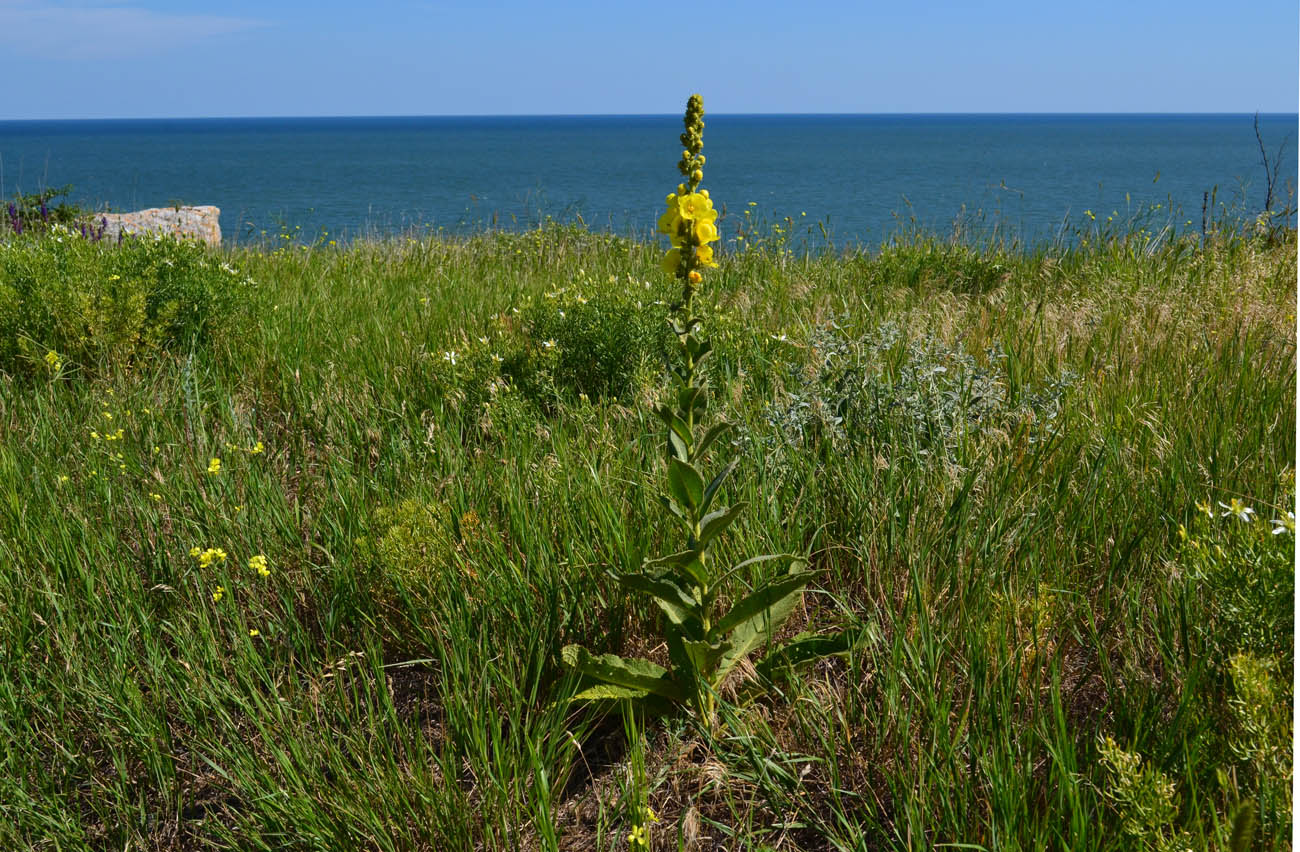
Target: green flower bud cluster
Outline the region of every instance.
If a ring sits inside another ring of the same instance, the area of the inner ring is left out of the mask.
[[[688,100],[684,117],[685,132],[680,135],[680,140],[685,149],[678,164],[679,170],[688,182],[682,192],[694,192],[703,179],[702,168],[706,160],[700,153],[703,145],[704,115],[702,97],[695,93]]]

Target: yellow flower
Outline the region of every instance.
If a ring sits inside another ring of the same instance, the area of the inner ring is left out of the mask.
[[[226,552],[219,548],[210,548],[197,555],[200,566],[205,568],[217,561],[225,561],[227,557]],[[190,555],[195,555],[193,549]]]
[[[202,551],[196,545],[189,550],[189,555],[194,558],[198,558]]]
[[[212,599],[214,603],[219,603],[225,593],[224,587],[217,586],[215,590],[212,594]]]
[[[648,835],[644,826],[638,825],[634,825],[628,836],[628,841],[631,846],[635,847],[648,848]]]
[[[695,270],[691,270],[688,275],[688,280],[693,284],[698,284],[702,280],[702,276],[699,272]]]
[[[250,558],[248,563],[250,568],[256,570],[259,576],[265,577],[270,575],[266,557],[260,554]]]
[[[258,629],[250,629],[248,635],[251,637],[256,637],[260,635]]]
[[[678,198],[677,202],[679,215],[683,218],[698,222],[703,221],[712,222],[716,220],[717,212],[713,208],[709,197],[701,193],[690,193]]]
[[[657,223],[657,228],[658,232],[669,235],[671,237],[676,238],[678,233],[681,218],[674,206],[661,215]]]
[[[220,458],[212,458],[209,463],[207,470],[208,474],[216,475],[220,473],[221,469],[221,462]]]
[[[681,253],[679,249],[675,248],[667,253],[661,262],[661,268],[666,272],[671,274],[676,272],[680,263]]]
[[[695,227],[695,235],[698,242],[702,245],[719,239],[718,231],[712,221],[698,221]]]
[[[62,366],[61,358],[56,351],[51,350],[46,353],[45,361],[52,372],[58,372]]]
[[[712,247],[707,245],[701,245],[697,250],[696,257],[699,265],[706,267],[716,267],[717,263],[714,259]]]

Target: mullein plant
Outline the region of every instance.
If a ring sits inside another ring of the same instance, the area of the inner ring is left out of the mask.
[[[704,269],[716,266],[711,243],[718,241],[717,213],[707,191],[699,188],[704,176],[702,97],[693,94],[687,103],[679,168],[684,180],[666,200],[667,209],[658,222],[659,231],[668,235],[672,245],[661,266],[682,282],[681,300],[671,307],[669,320],[678,344],[667,403],[654,408],[666,427],[667,489],[660,499],[684,539],[682,549],[669,555],[645,560],[640,570],[615,576],[626,590],[649,595],[662,612],[670,669],[645,659],[625,659],[614,654],[594,655],[578,644],[563,648],[563,661],[594,683],[576,696],[575,700],[642,699],[661,710],[677,706],[691,707],[705,723],[713,723],[717,692],[729,673],[753,652],[771,646],[774,635],[797,605],[810,578],[805,558],[793,554],[755,556],[720,572],[715,565],[712,546],[743,512],[747,504],[719,505],[720,490],[739,462],[733,458],[710,476],[705,456],[732,427],[725,421],[710,423],[707,411],[710,399],[703,370],[711,350],[695,300]],[[846,650],[845,635],[802,638],[768,653],[756,667],[760,674],[773,674],[783,666]],[[758,570],[772,576],[724,610],[720,599],[729,582]]]

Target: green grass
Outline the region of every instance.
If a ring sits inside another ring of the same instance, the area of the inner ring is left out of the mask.
[[[663,434],[648,406],[664,383],[663,304],[676,288],[658,269],[659,248],[570,227],[525,233],[224,252],[217,258],[253,280],[202,340],[158,337],[147,346],[81,347],[51,376],[38,347],[0,370],[0,847],[44,849],[626,849],[630,815],[646,801],[658,814],[654,849],[910,849],[957,843],[992,849],[1224,848],[1243,802],[1257,810],[1257,848],[1289,848],[1294,533],[1268,534],[1294,502],[1296,236],[1151,243],[1136,233],[1065,249],[1008,251],[916,237],[872,253],[794,257],[773,246],[730,255],[707,280],[718,410],[738,424],[736,498],[751,502],[718,558],[806,550],[818,577],[786,632],[860,625],[869,642],[746,701],[724,687],[719,726],[705,731],[680,718],[638,723],[630,750],[619,715],[566,703],[579,688],[559,659],[563,645],[655,658],[656,609],[622,593],[608,575],[659,552],[670,531],[657,499]],[[112,248],[78,258],[88,288],[114,271]],[[1234,497],[1257,511],[1251,524],[1221,514]],[[229,556],[201,567],[190,548],[222,548]],[[263,553],[270,577],[247,567]]]

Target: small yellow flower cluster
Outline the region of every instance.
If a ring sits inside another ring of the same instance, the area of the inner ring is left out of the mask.
[[[205,550],[201,550],[196,546],[191,548],[190,553],[191,557],[197,559],[200,567],[206,568],[217,562],[224,562],[227,558],[227,554],[223,549],[217,548],[209,548]]]
[[[207,468],[207,473],[211,475],[219,475],[221,471],[221,459],[213,457],[210,461]]]
[[[648,824],[659,821],[659,817],[650,806],[646,805],[641,810],[641,820],[639,824],[634,824],[627,838],[631,849],[649,849],[650,843]]]
[[[253,446],[246,449],[237,445],[227,442],[225,444],[226,449],[232,452],[242,452],[251,455],[258,455],[264,453],[265,449],[263,442],[259,440]]]
[[[248,562],[249,568],[255,570],[259,576],[266,577],[270,575],[267,560],[264,555],[259,554],[251,557]]]
[[[48,367],[52,373],[57,373],[61,371],[63,363],[58,353],[53,350],[49,350],[44,359]]]

